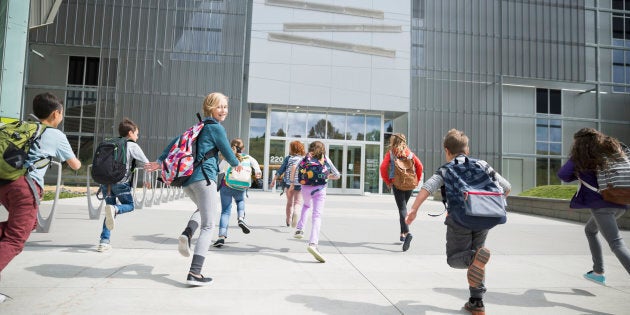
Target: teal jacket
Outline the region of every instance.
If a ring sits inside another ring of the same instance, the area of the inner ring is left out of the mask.
[[[225,159],[231,166],[235,167],[240,164],[229,143],[224,127],[217,122],[213,117],[205,117],[204,120],[211,120],[215,122],[214,124],[210,123],[206,124],[200,133],[196,140],[198,143],[198,149],[196,153],[196,160],[201,160],[206,152],[216,148],[222,154]],[[200,167],[196,167],[192,175],[182,186],[187,186],[198,181],[206,180],[206,175],[211,181],[217,182],[218,168],[218,153],[216,153],[209,158]],[[171,147],[180,138],[177,136],[167,145],[157,161],[160,164],[166,157]]]

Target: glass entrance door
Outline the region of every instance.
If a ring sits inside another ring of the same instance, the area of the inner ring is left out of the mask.
[[[340,179],[328,182],[328,192],[334,194],[362,194],[363,190],[363,183],[362,179],[363,175],[363,163],[364,159],[363,155],[364,149],[362,144],[328,144],[328,156],[335,166],[339,171],[341,175]]]

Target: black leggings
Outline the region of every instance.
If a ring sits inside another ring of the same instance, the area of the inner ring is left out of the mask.
[[[400,226],[401,234],[405,234],[409,232],[408,225],[404,222],[407,215],[407,204],[412,194],[412,190],[407,191],[399,190],[392,186],[393,191],[396,203],[398,208],[399,214]]]

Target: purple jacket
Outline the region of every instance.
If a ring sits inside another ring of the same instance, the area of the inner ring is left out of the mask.
[[[627,206],[608,202],[603,200],[601,194],[590,189],[584,185],[580,185],[578,191],[572,198],[570,204],[570,208],[574,209],[585,208],[595,209],[604,208],[618,208],[627,209]],[[562,166],[557,175],[563,182],[570,182],[578,180],[575,170],[575,165],[573,161],[569,160]],[[592,170],[587,172],[580,172],[578,177],[593,187],[598,187],[596,173]]]

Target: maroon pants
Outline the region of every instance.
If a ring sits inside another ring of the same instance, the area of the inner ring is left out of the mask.
[[[0,272],[7,266],[10,261],[22,251],[25,243],[32,231],[36,228],[37,224],[38,205],[31,189],[26,179],[24,176],[8,184],[0,186],[0,201],[8,212],[8,220],[0,223]],[[40,187],[36,184],[40,197],[42,192]]]

